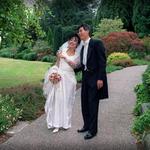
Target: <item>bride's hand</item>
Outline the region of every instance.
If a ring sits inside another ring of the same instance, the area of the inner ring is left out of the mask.
[[[58,52],[57,55],[58,58],[65,58],[63,59],[67,58],[61,53],[63,52]]]

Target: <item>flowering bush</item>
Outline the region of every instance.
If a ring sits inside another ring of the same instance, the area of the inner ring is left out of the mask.
[[[14,104],[14,100],[9,96],[8,95],[4,96],[0,95],[0,133],[4,132],[6,130],[16,122],[21,115],[22,112],[23,111],[17,108],[16,107]]]
[[[103,37],[102,40],[103,41],[105,46],[107,50],[108,55],[109,54],[115,52],[121,52],[138,51],[143,52],[145,50],[143,41],[139,39],[136,33],[132,32],[113,32],[111,33],[107,36]]]

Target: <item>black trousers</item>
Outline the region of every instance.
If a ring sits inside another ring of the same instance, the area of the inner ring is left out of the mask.
[[[88,80],[86,73],[87,72],[83,73],[82,87],[81,94],[81,101],[82,113],[83,117],[84,125],[83,127],[87,129],[92,133],[90,134],[96,134],[98,129],[97,130],[98,126],[98,112],[99,104],[98,93],[97,86],[95,86],[93,87],[89,85]]]

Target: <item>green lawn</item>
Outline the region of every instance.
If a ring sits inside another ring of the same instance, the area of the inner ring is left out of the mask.
[[[11,59],[3,58],[0,57],[0,88],[13,87],[18,85],[27,84],[25,83],[34,84],[39,84],[42,80],[46,71],[51,64],[49,63],[34,61],[28,61]],[[112,71],[118,70],[123,68],[119,66],[115,66],[111,65],[113,66],[107,66],[107,73],[114,72]],[[150,62],[142,60],[136,59],[134,59],[134,64],[139,65],[141,65],[150,64]],[[77,74],[77,79],[80,80],[81,73],[78,76]]]
[[[42,80],[46,71],[50,65],[50,63],[41,62],[35,61],[29,61],[19,60],[3,58],[0,57],[0,88],[11,87],[28,83],[31,84],[39,84]]]

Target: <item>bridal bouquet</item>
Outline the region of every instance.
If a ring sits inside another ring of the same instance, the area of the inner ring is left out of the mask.
[[[49,79],[53,84],[57,84],[61,79],[61,78],[60,74],[56,73],[52,73],[49,77]]]

